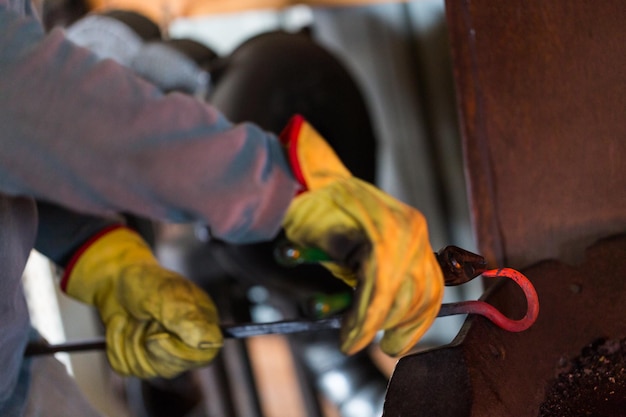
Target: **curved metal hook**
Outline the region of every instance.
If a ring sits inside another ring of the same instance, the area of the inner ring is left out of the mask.
[[[514,320],[509,318],[504,315],[492,305],[480,300],[472,301],[465,301],[453,303],[443,304],[438,315],[440,317],[461,314],[476,314],[481,315],[487,318],[499,327],[510,332],[520,332],[526,330],[536,321],[539,311],[539,303],[537,294],[535,288],[525,275],[515,270],[510,268],[502,268],[485,271],[482,276],[489,278],[499,278],[504,277],[515,281],[523,291],[527,302],[527,310],[525,315],[522,319]]]

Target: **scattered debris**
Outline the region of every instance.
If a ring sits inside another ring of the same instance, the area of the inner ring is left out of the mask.
[[[557,376],[547,390],[545,400],[540,409],[539,417],[626,417],[626,338],[620,340],[616,339],[599,339],[583,348],[580,356],[570,360],[562,359],[557,365]]]

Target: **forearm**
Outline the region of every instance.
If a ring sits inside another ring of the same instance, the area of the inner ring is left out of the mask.
[[[123,219],[116,217],[99,217],[75,212],[54,204],[37,202],[37,207],[39,219],[35,249],[61,267],[65,267],[70,259],[79,248],[92,237],[103,230],[114,226],[123,224]]]
[[[125,211],[153,219],[176,221],[200,221],[209,225],[216,236],[235,241],[252,241],[273,236],[280,227],[280,221],[297,187],[276,137],[250,124],[232,125],[215,109],[190,97],[179,94],[164,95],[126,69],[110,61],[99,61],[87,51],[66,41],[58,30],[46,36],[34,22],[18,17],[0,6],[0,74],[0,124],[2,128],[0,162],[0,191],[16,195],[28,195],[65,205],[74,209],[98,214]]]

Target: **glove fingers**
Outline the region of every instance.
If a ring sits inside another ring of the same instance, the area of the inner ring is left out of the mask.
[[[373,240],[376,250],[373,256],[378,262],[376,275],[377,288],[369,309],[385,315],[381,328],[386,330],[380,345],[383,351],[393,356],[400,355],[411,349],[430,327],[439,310],[443,296],[443,280],[440,270],[429,243],[425,220],[420,213],[401,204],[384,204],[388,197],[375,190],[369,193],[365,185],[362,195],[356,190],[352,192],[365,204],[381,208],[371,217],[385,219],[383,223],[373,221],[371,225],[364,224]],[[391,275],[400,270],[401,275]]]
[[[156,371],[150,362],[143,348],[145,334],[147,323],[143,322],[139,322],[120,314],[116,314],[110,319],[106,326],[107,356],[112,368],[122,375],[133,375],[142,378],[149,378],[157,376]]]
[[[195,349],[190,347],[170,334],[165,332],[150,335],[145,345],[147,354],[157,373],[162,377],[171,378],[187,370],[203,366],[211,363],[220,350],[221,344],[221,339],[213,341],[213,347],[204,349]]]
[[[204,300],[200,300],[196,296],[196,304],[190,304],[189,299],[183,300],[179,303],[170,303],[161,318],[161,323],[169,333],[173,333],[190,348],[202,350],[212,348],[220,348],[222,345],[222,338],[221,331],[218,325],[216,324],[219,320],[217,312],[212,303],[208,299]]]
[[[435,319],[439,310],[440,302],[427,302],[423,304],[422,308],[418,310],[411,316],[407,317],[406,321],[401,324],[386,330],[383,337],[380,342],[381,350],[391,356],[398,356],[407,353],[422,337],[430,327]],[[437,296],[430,299],[439,299]]]
[[[402,315],[398,314],[395,319],[387,324],[385,333],[380,343],[381,349],[386,353],[392,356],[397,356],[407,353],[421,338],[430,327],[437,316],[443,297],[443,285],[439,285],[437,281],[441,274],[435,261],[421,263],[423,270],[419,272],[420,276],[425,277],[418,282],[407,279],[407,284],[414,288],[401,288],[400,294],[413,292],[413,301],[398,309],[404,310]]]
[[[351,328],[343,333],[344,338],[342,348],[346,353],[354,353],[363,348],[374,339],[378,331],[384,328],[393,310],[400,287],[403,282],[399,275],[409,267],[409,261],[404,253],[411,253],[410,242],[405,242],[408,234],[402,218],[402,213],[389,207],[382,198],[382,194],[357,182],[346,184],[351,192],[338,194],[336,197],[340,206],[348,208],[358,221],[369,241],[369,251],[360,253],[359,269],[356,271],[360,281],[355,296],[355,305],[350,313],[349,320],[345,325]]]
[[[174,334],[188,345],[194,348],[206,348],[213,347],[215,342],[214,334],[220,330],[215,323],[219,322],[217,310],[209,296],[189,280],[170,271],[166,271],[157,266],[149,270],[145,268],[137,271],[145,276],[151,276],[160,278],[152,280],[159,286],[148,293],[146,299],[139,303],[135,300],[128,298],[135,294],[146,293],[145,289],[141,290],[131,288],[138,285],[148,285],[149,281],[138,280],[130,272],[123,278],[124,282],[123,288],[132,289],[127,291],[123,303],[134,317],[148,321],[156,320],[169,332]]]
[[[411,279],[406,279],[401,285],[393,299],[389,310],[382,327],[385,330],[393,328],[403,323],[410,317],[416,314],[420,310],[424,293],[424,287],[423,283],[418,283]]]
[[[386,316],[386,309],[377,307],[372,308],[372,302],[377,291],[375,280],[366,280],[360,282],[356,288],[353,307],[346,313],[341,331],[341,350],[348,355],[353,354],[366,347],[374,338],[377,332],[380,330]]]
[[[433,302],[433,294],[430,293],[435,290],[442,290],[441,286],[434,285],[434,281],[437,276],[433,272],[432,267],[436,262],[433,253],[417,250],[415,250],[416,255],[411,259],[407,267],[405,277],[401,280],[401,284],[397,291],[390,309],[388,316],[385,321],[383,328],[387,330],[403,323],[415,317],[420,315],[425,305]]]
[[[222,344],[222,337],[218,327],[218,333],[213,335],[212,347],[207,349],[194,349],[167,332],[156,322],[137,321],[122,315],[114,315],[107,324],[107,355],[112,368],[122,375],[132,375],[141,378],[149,378],[158,377],[171,378],[189,369],[201,366],[210,363],[219,351]]]
[[[432,323],[441,303],[443,288],[440,270],[431,270],[438,266],[428,242],[425,221],[420,213],[401,204],[387,204],[388,196],[365,184],[355,183],[351,188],[348,199],[344,193],[340,198],[340,205],[349,208],[366,232],[374,250],[361,264],[366,267],[359,270],[361,291],[357,293],[356,305],[347,324],[350,328],[343,333],[344,337],[343,350],[349,353],[356,352],[374,338],[378,330],[387,330],[381,346],[386,353],[396,355],[410,349],[423,335]],[[351,199],[359,202],[350,204]]]
[[[432,320],[424,315],[416,317],[416,321],[410,321],[403,325],[397,326],[392,329],[385,331],[383,337],[380,341],[380,347],[382,351],[389,355],[394,357],[402,355],[406,353],[413,348],[431,326]]]
[[[131,375],[130,366],[129,366],[125,356],[125,337],[126,317],[118,314],[113,316],[112,316],[106,325],[106,351],[108,360],[112,368],[117,372],[123,375]]]

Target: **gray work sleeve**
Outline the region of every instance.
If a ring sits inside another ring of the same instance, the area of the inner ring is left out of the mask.
[[[65,267],[77,250],[90,239],[103,230],[116,225],[124,224],[124,220],[120,217],[101,217],[75,212],[55,204],[43,202],[37,202],[37,208],[39,220],[36,239],[34,248],[59,266]]]
[[[232,242],[250,242],[272,238],[279,229],[285,211],[297,187],[276,137],[252,124],[231,124],[216,109],[189,96],[175,93],[166,95],[125,68],[110,60],[100,60],[90,52],[69,42],[58,28],[46,35],[36,19],[24,17],[7,7],[7,0],[0,1],[0,192],[12,195],[26,195],[64,205],[72,209],[101,215],[116,212],[129,212],[152,219],[185,222],[198,221],[210,226],[213,235]]]

